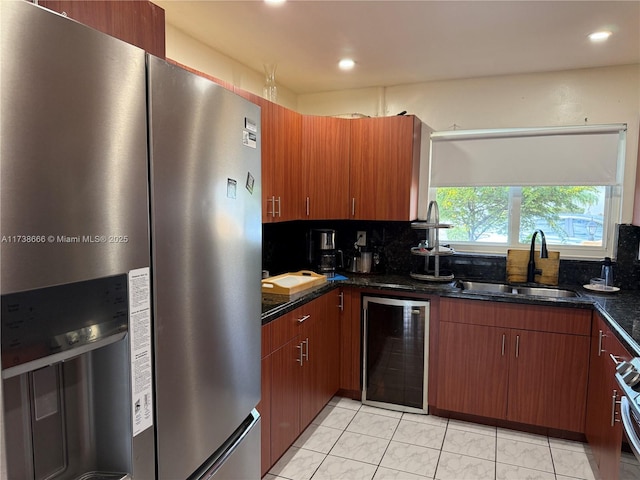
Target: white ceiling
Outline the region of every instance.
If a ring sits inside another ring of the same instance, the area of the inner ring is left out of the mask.
[[[167,22],[214,49],[259,72],[266,63],[277,63],[276,82],[298,94],[355,88],[396,85],[434,80],[453,79],[640,63],[640,0],[626,1],[453,1],[449,0],[379,1],[289,1],[277,7],[267,5],[260,1],[206,1],[154,0],[165,12]],[[615,32],[606,43],[594,44],[586,36],[597,29],[608,29]],[[356,67],[350,72],[339,71],[336,62],[346,55],[356,60]]]

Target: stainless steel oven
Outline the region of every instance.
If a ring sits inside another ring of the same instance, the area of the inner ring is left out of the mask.
[[[640,358],[636,357],[626,362],[620,362],[616,367],[616,380],[621,389],[620,411],[623,427],[623,435],[622,450],[619,467],[619,480],[635,480],[640,479]]]

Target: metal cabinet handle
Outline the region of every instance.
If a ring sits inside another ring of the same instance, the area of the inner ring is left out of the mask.
[[[611,411],[611,427],[615,426],[615,422],[620,422],[620,420],[615,418],[615,414],[616,414],[615,410],[616,406],[621,404],[621,402],[617,400],[618,395],[617,394],[617,390],[613,390],[612,400]]]
[[[267,198],[267,215],[272,215],[270,216],[275,217],[275,198],[273,195],[271,198]],[[269,211],[268,204],[271,203],[271,211]]]
[[[277,200],[278,205],[278,209],[277,216],[280,217],[281,217],[281,197],[278,197]],[[275,203],[274,205],[274,211],[275,209]]]
[[[501,352],[501,356],[504,356],[505,354],[505,350],[506,334],[502,334],[502,343]]]
[[[312,316],[309,314],[307,315],[305,315],[297,320],[298,323],[302,323],[304,322]]]
[[[306,197],[306,216],[309,216],[310,214],[310,198],[308,197]]]
[[[339,296],[340,301],[338,307],[341,312],[344,311],[344,292],[340,292],[338,296]]]
[[[303,365],[303,357],[302,342],[295,347],[298,349],[299,349],[299,358],[295,360],[300,364],[301,368]]]
[[[602,356],[601,355],[604,351],[602,347],[603,347],[603,338],[607,336],[606,335],[602,330],[599,330],[598,343],[598,356]]]
[[[352,216],[355,216],[355,200],[356,200],[354,196],[352,199]]]
[[[302,342],[305,346],[305,350],[304,357],[307,362],[309,362],[310,358],[309,353],[309,340],[307,337],[306,340]]]
[[[518,358],[519,356],[519,347],[520,337],[518,334],[516,337],[516,338],[515,357]]]

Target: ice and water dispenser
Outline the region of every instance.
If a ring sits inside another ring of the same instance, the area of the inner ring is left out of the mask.
[[[3,295],[1,302],[2,371],[7,469],[8,479],[105,479],[128,478],[132,469],[131,372],[127,337],[129,320],[128,283],[126,274],[93,280]]]

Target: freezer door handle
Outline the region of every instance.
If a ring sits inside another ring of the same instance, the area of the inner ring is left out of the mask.
[[[200,470],[190,477],[190,480],[206,480],[211,479],[240,445],[247,435],[255,426],[259,422],[260,418],[258,411],[254,408],[250,414],[240,426],[225,443],[209,460]],[[205,473],[199,473],[203,471]]]

